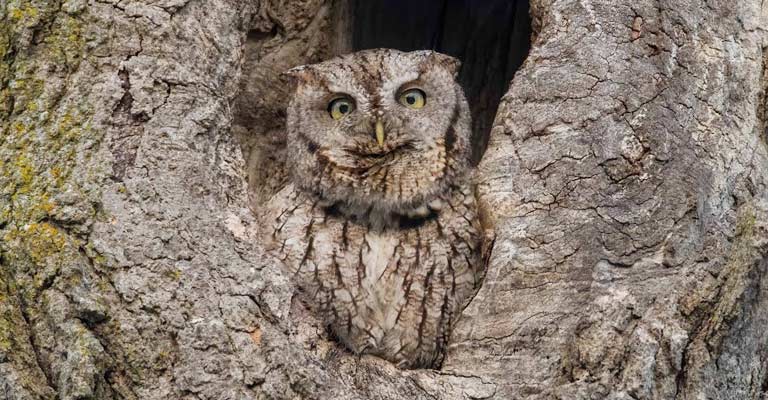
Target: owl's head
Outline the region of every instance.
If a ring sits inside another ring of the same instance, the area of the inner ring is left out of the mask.
[[[461,179],[469,167],[470,149],[470,119],[468,106],[462,90],[455,80],[460,65],[457,59],[431,51],[402,52],[388,49],[365,50],[316,64],[294,68],[287,73],[296,80],[296,90],[287,110],[288,146],[294,183],[325,201],[343,204],[354,209],[377,212],[408,214],[442,196],[457,179]]]

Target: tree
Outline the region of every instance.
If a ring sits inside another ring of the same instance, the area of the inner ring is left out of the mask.
[[[262,139],[279,136],[282,95],[272,71],[326,57],[341,47],[339,31],[349,14],[342,1],[212,1],[168,0],[157,3],[67,0],[47,2],[5,1],[0,28],[0,112],[2,116],[0,155],[0,399],[247,399],[252,398],[441,399],[487,398],[508,399],[759,399],[768,388],[768,147],[765,123],[766,8],[758,1],[710,2],[639,1],[618,3],[531,1],[535,40],[529,56],[502,99],[477,177],[484,224],[495,231],[496,239],[483,287],[463,314],[442,370],[402,371],[374,357],[355,357],[340,351],[294,297],[289,279],[254,239],[254,219],[249,208],[249,181],[262,179],[257,165],[248,164]]]

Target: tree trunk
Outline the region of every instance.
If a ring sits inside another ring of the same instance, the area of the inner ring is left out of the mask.
[[[110,0],[24,1],[4,1],[0,27],[0,113],[0,399],[760,399],[768,390],[768,139],[766,135],[766,32],[768,9],[756,0],[712,1],[702,5],[684,1],[530,1],[536,40],[500,104],[486,152],[478,170],[478,195],[485,225],[495,231],[495,244],[483,286],[459,320],[443,370],[400,370],[378,358],[350,356],[327,337],[322,325],[293,298],[294,288],[278,263],[266,255],[257,241],[248,198],[260,199],[259,184],[274,178],[261,172],[265,143],[280,144],[285,95],[276,72],[293,65],[320,60],[342,49],[350,11],[343,1],[166,0],[150,3]]]

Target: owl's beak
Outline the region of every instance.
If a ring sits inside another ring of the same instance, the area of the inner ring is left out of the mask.
[[[376,122],[375,129],[376,137],[379,147],[383,147],[385,139],[385,135],[384,126],[381,120],[377,120]]]

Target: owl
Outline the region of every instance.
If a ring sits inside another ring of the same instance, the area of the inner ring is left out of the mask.
[[[402,368],[438,368],[442,362],[452,327],[475,291],[483,274],[482,240],[471,183],[470,148],[470,113],[463,91],[456,82],[459,60],[433,51],[402,52],[389,49],[374,49],[342,56],[317,64],[298,67],[286,72],[295,82],[295,91],[287,108],[287,164],[290,175],[289,182],[268,201],[263,216],[263,234],[270,251],[282,260],[310,308],[318,314],[342,344],[356,354],[371,354],[389,360]]]

